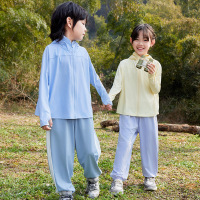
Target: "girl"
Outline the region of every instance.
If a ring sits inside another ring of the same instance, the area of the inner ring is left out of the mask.
[[[155,34],[153,28],[147,24],[140,24],[134,28],[130,38],[130,42],[132,45],[135,52],[129,58],[122,61],[120,63],[117,70],[114,82],[109,94],[111,100],[113,101],[116,95],[120,93],[117,111],[120,115],[119,125],[120,129],[113,170],[111,173],[113,180],[110,191],[114,194],[123,193],[123,181],[127,180],[130,164],[132,149],[134,142],[138,133],[140,134],[140,143],[143,174],[145,178],[144,183],[144,190],[156,190],[155,178],[158,170],[158,131],[157,116],[159,112],[159,103],[158,94],[161,88],[161,66],[159,62],[153,59],[148,53],[149,49],[155,44]],[[141,62],[148,64],[148,65],[141,68]],[[139,60],[140,65],[137,65]]]

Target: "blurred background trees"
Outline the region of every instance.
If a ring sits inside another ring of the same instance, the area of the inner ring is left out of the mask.
[[[140,23],[148,23],[152,25],[157,34],[156,45],[151,49],[150,54],[161,63],[163,71],[162,76],[162,89],[160,95],[160,120],[164,121],[200,124],[200,17],[200,4],[199,0],[170,0],[166,1],[162,0],[76,0],[75,2],[83,6],[90,14],[88,25],[88,33],[81,43],[88,51],[90,55],[97,72],[100,76],[106,88],[110,89],[120,60],[127,58],[132,54],[133,50],[129,42],[130,35],[134,26]],[[55,7],[64,1],[58,0],[8,0],[6,1],[0,0],[0,98],[5,101],[9,100],[17,101],[21,99],[29,99],[33,104],[37,101],[39,78],[42,54],[46,45],[51,42],[48,36],[50,32],[49,28],[51,15]],[[92,95],[94,101],[99,101],[98,95],[92,87]]]

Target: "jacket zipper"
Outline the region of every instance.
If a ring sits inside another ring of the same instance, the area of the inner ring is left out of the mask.
[[[140,103],[140,94],[139,87],[140,79],[139,81],[140,77],[141,79],[140,74],[141,76],[140,71],[137,71],[138,74],[137,75],[138,78],[137,83],[137,91],[138,89],[137,94],[137,111],[136,115],[138,116],[138,112]]]
[[[73,72],[74,86],[74,118],[76,118],[76,85],[75,72],[76,68],[75,70],[74,59],[74,49],[72,45],[72,62]]]

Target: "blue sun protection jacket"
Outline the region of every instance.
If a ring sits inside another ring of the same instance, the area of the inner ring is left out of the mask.
[[[101,98],[104,105],[112,104],[107,93],[100,80],[91,62],[90,58],[86,49],[82,47],[75,41],[71,42],[68,38],[64,36],[62,40],[58,42],[54,41],[49,45],[46,48],[43,54],[39,88],[39,96],[36,108],[35,114],[40,117],[40,126],[49,125],[48,121],[52,118],[66,119],[70,119],[87,118],[93,117],[91,102],[90,84],[92,84],[96,89]]]

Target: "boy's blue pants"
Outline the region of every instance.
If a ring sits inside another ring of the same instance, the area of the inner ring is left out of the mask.
[[[84,170],[84,176],[87,178],[94,178],[98,177],[101,173],[101,171],[98,166],[98,159],[101,153],[100,146],[98,139],[94,130],[93,122],[93,118],[83,118],[79,119],[53,119],[53,126],[51,131],[47,131],[47,150],[48,160],[50,171],[56,186],[57,192],[66,191],[70,191],[74,192],[75,190],[74,186],[72,185],[71,178],[73,174],[74,154],[76,149],[78,160]]]
[[[142,172],[145,177],[156,177],[158,169],[158,130],[157,117],[136,117],[132,116],[120,115],[119,126],[119,134],[113,170],[111,173],[111,177],[114,179],[126,180],[128,176],[130,165],[132,150],[138,132],[140,136],[140,148],[142,163]]]

